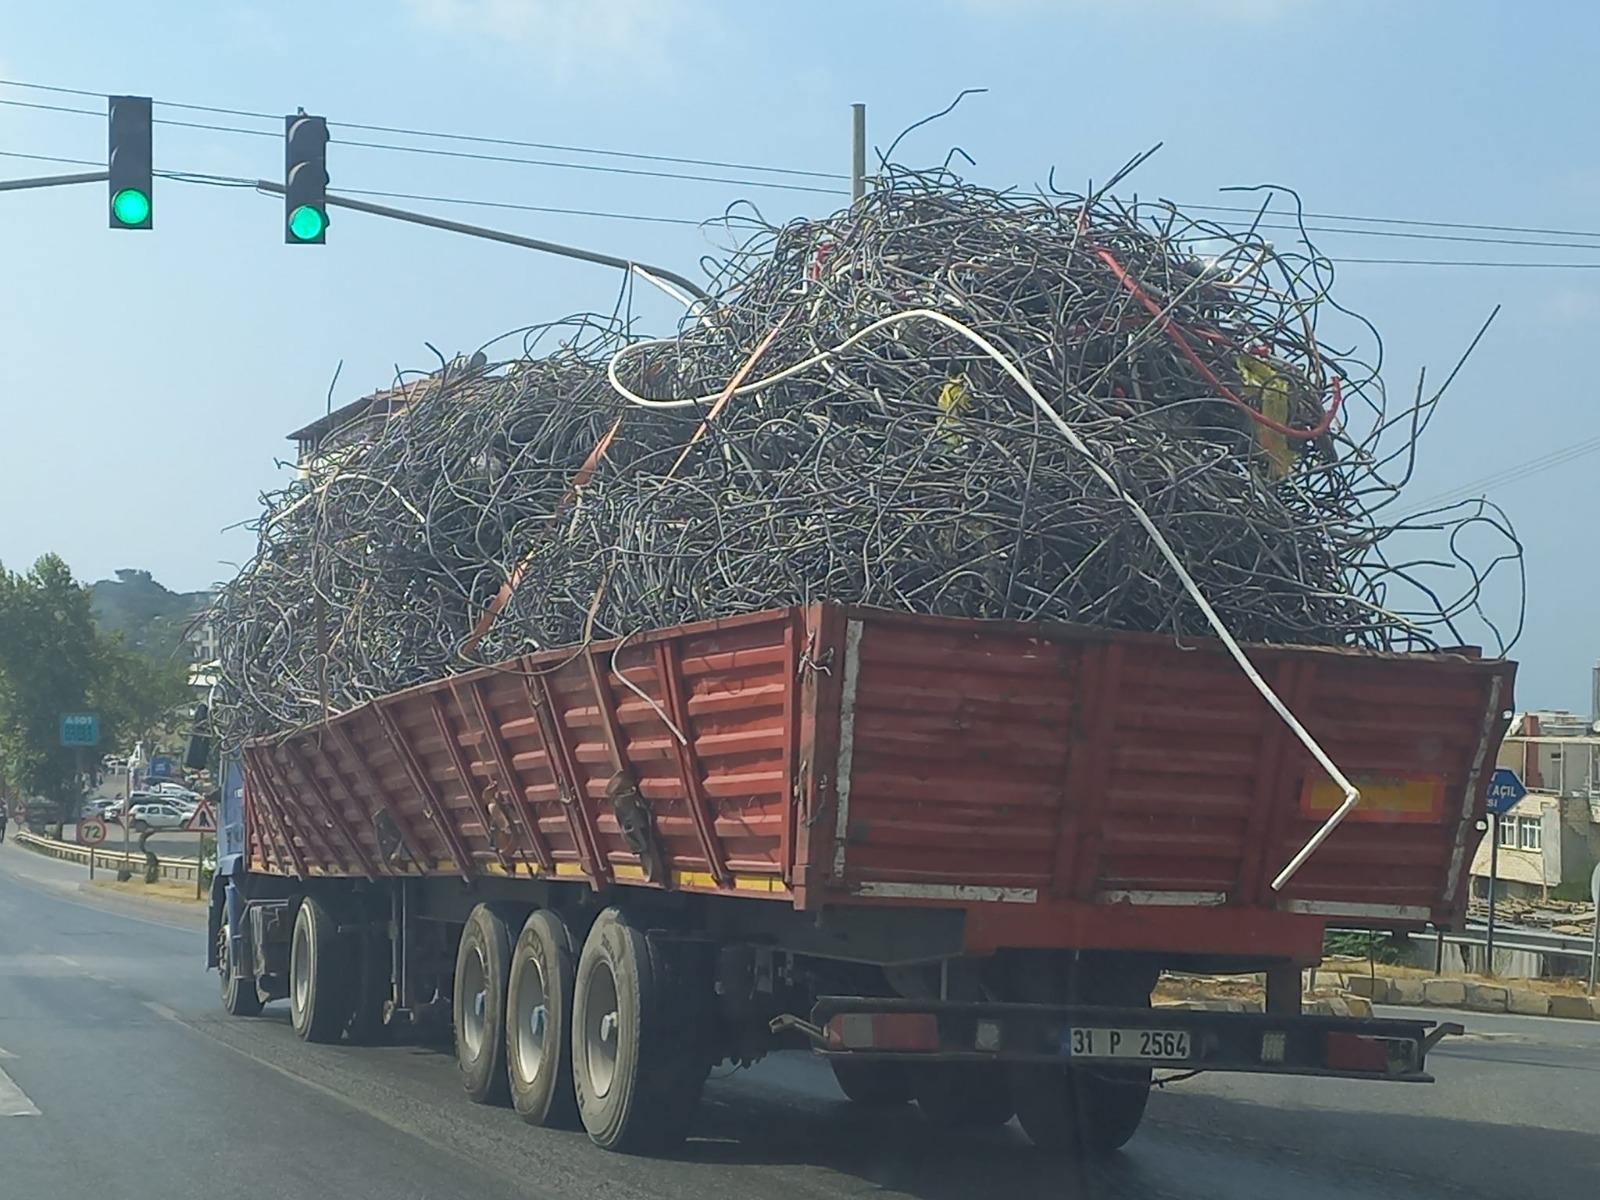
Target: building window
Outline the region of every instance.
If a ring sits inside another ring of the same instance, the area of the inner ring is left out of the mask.
[[[1498,842],[1501,848],[1514,849],[1518,847],[1518,818],[1511,816],[1501,816],[1498,821],[1499,832],[1498,837]]]
[[[1519,848],[1528,851],[1542,851],[1542,820],[1538,818],[1524,818],[1518,818],[1517,824],[1519,839]]]

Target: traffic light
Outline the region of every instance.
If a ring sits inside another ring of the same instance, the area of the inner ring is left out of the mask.
[[[302,114],[285,117],[285,235],[287,244],[324,244],[328,224],[326,190],[329,179],[326,167],[326,148],[329,138],[325,118]]]
[[[127,96],[109,96],[108,101],[109,148],[108,157],[110,227],[114,229],[152,229],[152,102],[149,97]]]

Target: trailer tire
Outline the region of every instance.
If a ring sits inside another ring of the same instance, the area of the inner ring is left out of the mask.
[[[229,1015],[237,1017],[253,1017],[261,1015],[263,1004],[254,979],[243,979],[234,976],[233,971],[231,938],[229,928],[224,924],[219,933],[218,969],[221,983],[221,996],[224,1009]]]
[[[505,1050],[512,1103],[521,1118],[531,1125],[571,1129],[578,1125],[578,1110],[572,1072],[571,1015],[573,1011],[575,970],[573,941],[568,927],[556,913],[546,909],[533,912],[524,924],[512,952],[506,1007]]]
[[[1140,1125],[1147,1105],[1151,1076],[1150,1068],[1103,1068],[1027,1065],[1013,1068],[1012,1087],[1019,1121],[1035,1146],[1046,1153],[1081,1159],[1105,1157],[1126,1145]]]
[[[453,1025],[458,1067],[463,1087],[473,1102],[504,1105],[510,1101],[510,1087],[506,1067],[504,1030],[506,994],[510,967],[512,922],[505,911],[493,905],[479,904],[470,913],[459,943],[453,989]]]
[[[572,1025],[573,1075],[579,1113],[590,1140],[602,1148],[629,1153],[667,1150],[681,1142],[691,1125],[711,1062],[707,1020],[714,1008],[710,973],[699,960],[698,947],[648,939],[618,908],[609,908],[599,915],[585,941],[577,969]]]
[[[351,1016],[351,973],[341,949],[336,923],[326,907],[318,900],[307,896],[298,906],[291,941],[289,980],[289,995],[293,1028],[301,1039],[311,1043],[331,1043],[339,1040]]]
[[[1001,1064],[929,1063],[918,1067],[912,1074],[913,1090],[919,1111],[925,1119],[938,1126],[949,1129],[999,1128],[1009,1122],[1016,1111],[1006,1070]]]
[[[834,1059],[831,1065],[838,1086],[850,1101],[867,1107],[884,1108],[902,1106],[911,1102],[914,1097],[911,1074],[907,1064],[877,1060],[854,1061],[847,1059]]]

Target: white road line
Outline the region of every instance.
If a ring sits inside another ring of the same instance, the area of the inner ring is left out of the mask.
[[[40,1116],[40,1111],[20,1088],[14,1082],[4,1070],[0,1070],[0,1117],[31,1116]]]
[[[156,1015],[168,1020],[183,1024],[183,1020],[176,1011],[162,1004],[152,1001],[143,1001],[144,1006]]]
[[[0,1047],[0,1061],[13,1060],[17,1057],[3,1047]]]

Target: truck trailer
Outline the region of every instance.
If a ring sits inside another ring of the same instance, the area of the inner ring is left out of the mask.
[[[283,998],[306,1042],[377,1041],[406,1026],[449,1028],[464,1088],[477,1102],[509,1102],[532,1125],[580,1126],[604,1149],[655,1153],[685,1138],[710,1069],[796,1048],[827,1058],[846,1097],[864,1105],[916,1104],[926,1118],[950,1127],[1019,1123],[1038,1147],[1069,1156],[1108,1154],[1134,1135],[1157,1073],[1223,1071],[1429,1083],[1426,1055],[1453,1025],[1303,1014],[1301,970],[1319,963],[1328,927],[1407,931],[1460,927],[1490,774],[1512,705],[1513,664],[1466,649],[1421,653],[1247,645],[1248,661],[1358,788],[1361,799],[1307,857],[1302,853],[1347,798],[1217,642],[1071,626],[928,616],[820,602],[531,653],[393,693],[316,723],[227,748],[209,947],[227,1012],[244,1018]],[[1152,988],[1166,971],[1265,974],[1264,1012],[1153,1008]]]

